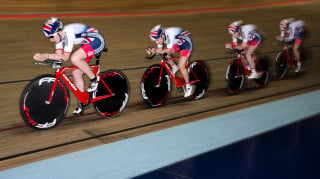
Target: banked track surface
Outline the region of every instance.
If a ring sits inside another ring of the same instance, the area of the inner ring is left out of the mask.
[[[181,94],[174,92],[171,99],[165,106],[155,109],[151,109],[142,104],[138,88],[140,79],[144,69],[137,69],[157,62],[146,62],[142,60],[143,54],[143,48],[149,43],[145,37],[148,30],[134,30],[137,29],[148,29],[153,26],[155,20],[167,24],[181,24],[194,34],[197,46],[194,56],[204,59],[219,59],[224,52],[223,44],[231,39],[225,33],[225,27],[239,13],[243,13],[243,19],[260,25],[271,38],[278,33],[278,20],[283,16],[279,12],[309,20],[313,29],[318,27],[317,21],[319,16],[314,16],[312,9],[306,2],[304,10],[295,6],[289,7],[298,9],[294,15],[287,7],[279,6],[264,9],[264,12],[271,15],[268,19],[259,13],[262,8],[241,10],[234,12],[228,12],[183,14],[176,17],[166,16],[152,16],[140,17],[135,20],[129,17],[117,18],[104,18],[94,19],[88,18],[81,21],[90,21],[97,26],[105,21],[108,25],[110,46],[116,46],[108,54],[104,56],[107,60],[102,69],[114,68],[121,69],[133,69],[131,70],[124,70],[130,81],[132,92],[129,107],[119,117],[106,120],[101,120],[89,110],[87,115],[69,119],[64,121],[55,129],[44,131],[35,131],[29,128],[25,127],[1,131],[1,148],[0,155],[1,159],[0,170],[55,156],[111,142],[184,123],[232,111],[250,106],[309,91],[319,88],[319,62],[314,60],[312,67],[306,74],[300,75],[291,74],[284,80],[274,80],[264,89],[256,89],[248,87],[238,95],[228,95],[225,88],[224,72],[231,59],[207,61],[211,72],[211,84],[208,95],[204,99],[197,101],[191,101],[180,98]],[[1,122],[1,129],[24,125],[20,118],[16,103],[22,89],[27,82],[2,84],[0,86],[4,98],[1,102],[1,106],[3,118]],[[41,68],[35,68],[30,65],[30,58],[26,58],[20,52],[7,56],[11,63],[1,64],[2,71],[9,76],[2,76],[0,81],[18,81],[18,79],[30,79],[49,70]],[[143,26],[133,25],[132,33],[137,32],[137,37],[133,38],[136,46],[132,47],[132,43],[123,39],[116,40],[123,31],[117,32],[113,28],[132,21],[132,24],[144,22]],[[317,54],[319,42],[319,37],[314,37],[308,41],[307,47],[312,47],[313,60],[318,58]],[[273,40],[266,40],[265,45],[261,50],[265,52],[275,52],[282,47],[270,45]],[[14,20],[26,24],[26,28],[31,29],[40,22],[38,18],[30,20]],[[47,41],[34,41],[40,46],[37,50],[44,51],[50,48]],[[27,42],[22,42],[23,50],[33,52],[26,55],[30,57],[35,50],[31,50],[31,47],[26,46]],[[11,30],[16,22],[8,21],[6,32]],[[203,21],[215,21],[214,25],[209,24],[203,25]],[[269,53],[270,63],[277,53]],[[8,65],[16,67],[12,70],[7,72]],[[207,26],[216,32],[206,32]],[[257,21],[253,18],[253,14],[260,17]],[[32,32],[31,35],[38,36],[38,32]],[[220,17],[224,17],[229,22],[224,22]],[[123,56],[123,50],[129,51]],[[10,51],[5,49],[4,55]],[[21,61],[21,56],[26,59]],[[70,19],[77,21],[81,19]],[[145,39],[140,41],[136,39]]]

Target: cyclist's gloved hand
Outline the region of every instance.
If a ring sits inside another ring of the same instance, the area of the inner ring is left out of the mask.
[[[279,41],[283,41],[284,38],[281,36],[276,36],[276,39]]]
[[[156,49],[153,47],[149,47],[145,49],[145,50],[148,55],[152,55],[156,53]]]
[[[48,54],[46,54],[36,53],[33,57],[33,59],[37,61],[42,62],[47,59]]]
[[[226,43],[225,46],[225,48],[230,49],[234,49],[236,46],[235,45],[230,43]]]

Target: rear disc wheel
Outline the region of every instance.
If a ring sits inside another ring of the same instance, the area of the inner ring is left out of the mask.
[[[195,61],[191,63],[190,66],[193,72],[194,72],[198,79],[199,80],[195,85],[196,88],[194,94],[190,97],[193,99],[200,99],[204,96],[209,85],[209,77],[208,70],[204,62],[202,61]],[[190,81],[192,81],[196,80],[195,76],[193,74],[189,72],[190,76]]]
[[[118,70],[113,70],[113,69],[105,72],[100,75],[100,81],[98,87],[98,89],[94,92],[93,93],[93,97],[97,97],[106,95],[110,95],[108,88],[112,91],[113,95],[109,97],[95,102],[93,105],[96,111],[100,116],[105,117],[112,117],[116,116],[121,112],[122,112],[127,105],[129,100],[129,95],[130,88],[127,77],[126,78],[125,74]]]
[[[286,74],[287,70],[288,61],[283,52],[279,52],[276,58],[275,65],[275,74],[279,79],[283,79]]]

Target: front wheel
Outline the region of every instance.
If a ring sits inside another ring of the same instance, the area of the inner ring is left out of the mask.
[[[166,101],[171,91],[171,83],[170,78],[166,71],[162,70],[161,81],[160,78],[161,67],[162,66],[158,64],[150,66],[146,71],[145,71],[141,81],[141,87],[140,85],[141,93],[142,97],[145,102],[152,107],[158,107],[163,105]]]
[[[193,81],[197,79],[199,80],[195,85],[196,88],[194,94],[190,97],[193,99],[198,99],[202,98],[205,94],[207,89],[208,89],[209,83],[209,77],[208,70],[204,62],[202,61],[195,61],[191,63],[190,66],[192,70],[190,73],[190,81]]]
[[[57,86],[55,91],[51,102],[49,104],[48,100],[56,78],[52,75],[43,75],[36,78],[29,83],[25,88],[22,93],[20,100],[20,111],[22,118],[27,125],[35,129],[47,129],[51,128],[55,126],[62,121],[68,109],[70,98],[69,92],[63,82],[58,81]]]
[[[235,59],[233,62],[228,65],[226,72],[227,87],[229,92],[232,94],[236,94],[237,93],[241,91],[239,90],[242,90],[244,83],[245,77],[243,68],[240,63],[238,63]]]
[[[283,78],[285,75],[287,71],[288,61],[288,60],[284,54],[283,52],[279,52],[277,56],[276,55],[275,66],[275,74],[279,79],[283,79]]]
[[[112,96],[98,101],[93,104],[96,111],[100,116],[105,117],[112,117],[116,116],[121,112],[122,112],[127,105],[129,100],[129,94],[130,88],[127,77],[126,78],[125,74],[120,71],[116,70],[109,70],[99,76],[101,77],[97,90],[93,93],[93,97],[97,97],[107,95],[111,94],[110,93],[108,89],[110,89],[113,94]]]

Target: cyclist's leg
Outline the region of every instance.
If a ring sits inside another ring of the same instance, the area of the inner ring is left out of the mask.
[[[249,45],[246,51],[246,57],[248,62],[249,62],[251,69],[251,74],[247,77],[250,79],[258,78],[258,75],[255,68],[255,64],[252,54],[254,53],[255,49],[255,47],[251,45]]]
[[[293,52],[295,57],[297,61],[297,63],[300,63],[301,65],[300,56],[299,47],[300,47],[303,41],[304,37],[304,31],[302,27],[298,28],[295,31],[294,35],[294,39]]]
[[[302,41],[302,39],[296,39],[293,46],[293,51],[295,58],[297,62],[297,63],[296,67],[295,72],[299,72],[301,69],[302,68],[301,59],[299,48],[300,48]]]
[[[251,45],[249,45],[246,51],[246,55],[247,61],[248,61],[251,68],[251,69],[255,69],[255,63],[253,58],[252,55],[254,53],[255,49],[255,47]]]
[[[293,46],[293,52],[296,59],[298,63],[301,63],[300,58],[300,54],[299,49],[301,45],[302,41],[301,39],[296,39]]]
[[[188,61],[188,59],[191,53],[191,51],[187,50],[182,50],[180,56],[179,63],[178,65],[181,73],[184,79],[186,85],[185,88],[185,92],[184,97],[188,97],[192,95],[194,95],[193,94],[195,90],[195,86],[189,84],[189,74],[186,68],[186,65]]]
[[[91,82],[89,89],[88,87],[88,92],[92,92],[96,90],[98,86],[98,83],[100,79],[100,77],[95,75],[92,71],[88,63],[91,59],[92,58],[95,56],[96,52],[95,52],[93,47],[95,47],[94,45],[96,45],[95,41],[93,41],[93,46],[90,45],[92,44],[86,44],[84,45],[73,53],[71,57],[71,60],[74,65],[75,65],[90,78]],[[101,50],[102,52],[103,48],[100,48]],[[101,44],[101,43],[97,43],[99,44]]]
[[[174,52],[176,53],[180,51],[180,56],[178,64],[179,69],[184,79],[186,84],[190,83],[189,82],[189,76],[188,72],[186,68],[186,65],[191,54],[192,50],[192,43],[190,38],[188,38],[184,40],[181,40],[181,44],[177,44],[173,46]]]
[[[303,41],[304,37],[304,31],[302,27],[299,28],[295,30],[294,39],[295,39],[293,47],[293,52],[295,57],[297,61],[297,62],[296,70],[294,71],[298,72],[300,71],[302,67],[301,62],[301,56],[299,50],[300,47]]]
[[[72,63],[76,66],[83,72],[91,79],[95,78],[95,76],[86,60],[87,59],[87,55],[85,51],[81,48],[79,48],[71,55],[70,59]]]
[[[83,77],[83,72],[79,69],[75,69],[77,70],[73,70],[73,72],[72,72],[75,84],[80,91],[83,92],[84,92],[84,81],[82,75]]]
[[[173,75],[174,74],[180,69],[178,67],[173,60],[169,60],[167,61],[170,65],[172,70]]]
[[[180,56],[179,61],[179,62],[178,66],[182,75],[184,79],[185,83],[189,83],[189,76],[188,72],[186,68],[187,60],[188,62],[188,57],[184,56]]]
[[[246,57],[248,62],[249,62],[251,69],[251,74],[247,77],[250,79],[259,78],[259,76],[256,71],[255,66],[255,62],[253,56],[253,54],[257,47],[260,45],[261,40],[258,36],[256,37],[251,41],[250,41],[246,51]]]
[[[185,92],[184,97],[188,97],[192,95],[193,95],[194,91],[195,91],[195,87],[189,84],[189,74],[186,68],[186,65],[191,54],[193,45],[190,37],[185,37],[185,39],[180,39],[180,43],[179,43],[173,47],[175,51],[176,52],[180,51],[179,65],[178,63],[178,65],[181,73],[184,79],[186,85],[185,88]]]
[[[75,69],[77,70],[73,70],[72,75],[73,73],[74,82],[78,89],[82,92],[84,92],[84,87],[83,72],[79,69]],[[87,106],[87,105],[84,104],[79,101],[78,100],[77,106],[73,112],[71,113],[74,115],[78,115],[83,114],[84,111]]]
[[[84,86],[83,73],[85,73],[90,79],[94,79],[96,77],[95,76],[91,70],[88,63],[89,61],[88,56],[83,48],[79,48],[71,55],[70,59],[73,64],[79,68],[79,69],[74,70],[73,73],[76,86],[78,87],[81,92],[84,92]],[[78,115],[83,114],[84,111],[87,106],[88,105],[85,105],[80,102],[79,101],[75,110],[74,110],[72,114],[74,115]]]

